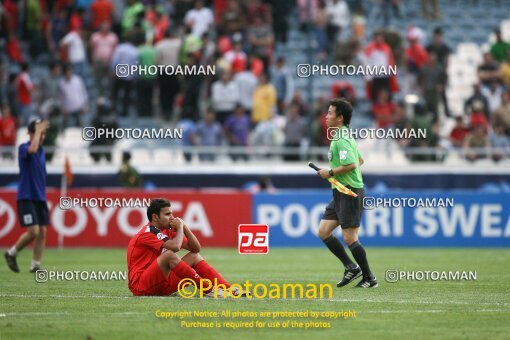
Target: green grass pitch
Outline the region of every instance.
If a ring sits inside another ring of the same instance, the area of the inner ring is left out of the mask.
[[[291,339],[317,337],[323,338],[422,339],[508,339],[510,328],[510,253],[510,249],[375,248],[367,247],[369,260],[379,281],[379,288],[367,290],[353,288],[353,284],[338,290],[336,283],[343,272],[337,260],[324,248],[272,248],[269,255],[238,255],[236,249],[204,249],[203,254],[230,282],[242,283],[248,279],[253,283],[332,283],[334,287],[333,300],[304,300],[297,299],[263,300],[184,299],[180,297],[132,297],[126,282],[120,281],[54,281],[36,284],[33,274],[27,273],[32,250],[25,250],[18,257],[21,273],[17,274],[10,272],[3,259],[0,268],[0,339],[151,339],[155,338],[196,339],[215,337],[222,339]],[[356,311],[356,318],[329,320],[331,329],[277,329],[273,328],[243,329],[183,329],[178,319],[160,319],[155,316],[156,310],[165,311],[306,311]],[[126,269],[124,249],[88,249],[62,250],[48,249],[45,254],[43,264],[47,270],[121,271]],[[405,281],[394,283],[385,283],[384,274],[387,269],[410,270],[477,271],[477,281]]]

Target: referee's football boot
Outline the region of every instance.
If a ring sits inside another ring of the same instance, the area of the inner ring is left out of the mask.
[[[19,268],[16,260],[16,256],[12,256],[7,252],[5,252],[4,255],[5,258],[8,266],[11,270],[17,273],[19,273]]]
[[[362,275],[362,272],[359,266],[355,268],[351,269],[347,269],[345,270],[343,279],[339,282],[337,283],[337,287],[343,287]]]
[[[375,277],[366,278],[364,277],[356,286],[356,288],[376,288],[379,286]]]

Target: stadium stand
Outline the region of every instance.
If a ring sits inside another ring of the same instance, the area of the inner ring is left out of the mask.
[[[298,77],[296,71],[299,64],[333,64],[358,63],[375,32],[383,30],[392,48],[398,68],[399,89],[390,100],[404,111],[402,125],[395,121],[393,127],[414,125],[416,112],[423,110],[432,139],[421,142],[391,140],[384,143],[368,140],[360,141],[360,147],[371,162],[379,164],[390,159],[393,164],[411,165],[419,161],[441,162],[445,165],[461,166],[471,163],[464,158],[469,143],[459,148],[452,147],[449,139],[455,116],[463,116],[467,123],[471,112],[466,112],[465,103],[473,92],[473,85],[479,81],[479,68],[485,52],[492,51],[496,41],[494,30],[499,27],[503,43],[510,40],[510,22],[508,9],[502,1],[473,1],[468,7],[461,1],[440,1],[439,12],[426,18],[419,1],[400,2],[398,11],[388,11],[380,1],[345,1],[349,11],[344,26],[338,29],[334,19],[337,10],[329,1],[216,1],[202,2],[194,10],[192,2],[138,1],[46,1],[29,0],[25,1],[5,1],[1,7],[2,25],[0,39],[2,67],[1,100],[2,111],[10,110],[17,120],[16,146],[26,139],[24,112],[32,106],[33,112],[47,117],[52,107],[60,109],[55,123],[60,125],[55,144],[56,153],[50,165],[62,165],[66,155],[76,166],[91,166],[96,164],[90,154],[90,143],[82,138],[82,126],[89,126],[98,115],[97,99],[106,96],[110,102],[110,114],[119,126],[125,128],[174,128],[189,119],[187,134],[192,134],[207,109],[213,106],[211,88],[224,72],[238,73],[248,68],[256,78],[263,72],[268,73],[277,97],[276,103],[264,103],[273,117],[265,121],[259,132],[253,123],[248,140],[242,143],[234,143],[224,135],[215,163],[226,164],[233,162],[228,146],[241,147],[248,143],[240,152],[249,155],[264,145],[275,157],[247,157],[250,162],[262,162],[272,159],[282,160],[285,153],[297,153],[299,159],[316,158],[323,150],[324,142],[314,143],[314,132],[309,130],[298,147],[283,147],[287,111],[293,104],[299,106],[300,113],[312,127],[318,106],[324,112],[333,87],[339,82],[346,82],[353,90],[356,102],[352,126],[359,128],[376,127],[371,102],[368,97],[366,79],[362,76],[330,76]],[[99,84],[96,69],[112,73],[116,65],[102,65],[91,57],[95,53],[92,36],[103,17],[110,21],[112,30],[109,37],[116,37],[122,44],[108,52],[116,54],[127,39],[134,42],[139,58],[136,62],[149,65],[159,57],[157,44],[166,36],[181,46],[178,63],[192,62],[216,65],[216,74],[202,79],[186,77],[177,80],[181,87],[165,85],[161,79],[139,77],[132,82],[113,76]],[[444,42],[452,49],[446,71],[447,81],[437,112],[431,112],[422,88],[424,80],[408,66],[411,59],[404,57],[413,29],[418,29],[418,43],[427,47],[433,39],[435,29],[442,29]],[[113,164],[120,164],[122,150],[133,149],[133,165],[144,165],[157,154],[178,164],[198,164],[203,160],[199,156],[203,141],[192,137],[189,142],[176,140],[118,140],[111,146]],[[72,64],[74,73],[83,80],[88,98],[81,114],[81,126],[62,127],[61,119],[63,106],[58,86],[52,102],[42,102],[50,86],[49,67],[54,61],[64,65],[66,60]],[[130,100],[114,101],[110,88],[132,86]],[[163,88],[178,91],[170,109],[157,94]],[[35,89],[21,89],[24,77],[21,72],[23,63],[29,65],[29,75]],[[209,28],[193,24],[193,17],[207,18],[213,12],[214,21]],[[487,137],[492,136],[499,121],[489,111]],[[28,91],[34,105],[20,104],[21,91]],[[509,126],[504,126],[504,133],[497,146],[503,148],[510,135]],[[7,167],[16,167],[12,158],[4,157],[0,162]],[[499,164],[508,164],[508,149],[504,149]],[[503,79],[498,78],[501,93],[509,91]],[[480,149],[480,158],[490,159],[487,149]],[[321,38],[327,40],[325,55],[320,49]],[[187,158],[183,146],[195,151]],[[148,94],[149,109],[141,103]],[[493,164],[479,159],[475,165]],[[245,114],[252,117],[258,106],[251,113],[248,107]],[[506,62],[498,59],[498,71]],[[277,65],[277,58],[283,58],[282,66]],[[10,144],[3,141],[4,148],[8,150]],[[126,102],[128,110],[126,116],[123,107]],[[233,49],[237,43],[241,51]],[[100,164],[110,164],[103,159]]]

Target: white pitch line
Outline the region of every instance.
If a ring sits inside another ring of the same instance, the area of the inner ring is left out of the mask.
[[[0,314],[0,316],[6,317],[17,316],[36,316],[69,315],[67,316],[76,315],[85,315],[83,314],[89,315],[89,312],[61,312],[14,312],[12,313],[8,313]],[[133,315],[137,316],[140,315],[144,315],[155,314],[150,312],[113,312],[109,313],[102,313],[102,315],[108,315],[106,316],[117,315]]]
[[[417,313],[449,313],[456,312],[458,311],[446,310],[439,310],[435,309],[437,310],[377,310],[360,312],[360,314],[370,313],[371,314],[386,313],[384,314],[401,313],[410,313],[408,312]],[[469,312],[473,312],[478,313],[491,312],[497,312],[510,313],[510,310],[504,309],[481,309],[477,310],[473,310]],[[460,311],[463,312],[465,311]]]
[[[440,305],[476,305],[499,306],[510,306],[510,303],[504,302],[478,302],[452,301],[420,301],[398,300],[384,300],[362,299],[340,299],[336,298],[330,299],[302,299],[298,298],[280,299],[272,299],[268,298],[264,299],[249,299],[245,298],[239,299],[224,299],[220,298],[216,299],[210,298],[204,298],[203,301],[211,301],[215,302],[220,301],[271,301],[276,302],[280,301],[286,303],[290,301],[308,302],[312,301],[321,302],[337,302],[358,303],[362,302],[375,303],[415,304]],[[131,299],[136,300],[141,298],[146,299],[164,299],[173,298],[175,297],[163,296],[140,296],[136,297],[132,296],[117,296],[95,295],[59,295],[55,294],[47,295],[21,294],[0,294],[0,297],[31,298],[54,298],[85,299],[89,298],[94,299]],[[195,301],[197,298],[193,298]]]
[[[0,297],[5,297],[28,298],[71,298],[69,299],[78,298],[76,299],[83,298],[106,299],[130,299],[134,297],[129,296],[115,296],[93,295],[53,295],[55,294],[50,295],[46,295],[12,294],[0,294]],[[153,297],[149,297],[147,298],[151,298]]]
[[[373,311],[359,312],[359,314],[366,314],[364,313],[371,314],[380,314],[378,313],[387,314],[391,314],[406,313],[410,312],[417,313],[441,313],[450,312],[452,311],[444,310],[381,310],[377,311]]]
[[[15,312],[11,313],[6,313],[0,314],[0,317],[32,316],[55,316],[64,315],[68,316],[90,314],[87,312],[80,313],[78,312]],[[368,311],[358,312],[359,317],[361,317],[365,314],[387,314],[422,313],[454,313],[457,311],[445,310],[439,310],[386,310]],[[132,315],[136,316],[143,315],[150,315],[154,313],[150,312],[112,312],[110,313],[102,313],[102,315],[109,316],[125,316]],[[470,311],[477,313],[509,313],[510,310],[496,309],[481,309]],[[329,320],[333,321],[335,319],[323,318],[318,319],[325,320]],[[181,320],[177,316],[174,320]],[[336,319],[343,319],[341,316]]]
[[[74,313],[62,312],[14,312],[12,313],[6,313],[2,315],[7,316],[36,316],[55,315],[69,315]]]
[[[348,299],[328,299],[328,301],[345,302],[359,302],[382,303],[388,303],[411,304],[428,304],[451,305],[473,305],[471,304],[480,305],[493,305],[510,306],[510,303],[502,302],[495,302],[491,303],[487,302],[478,302],[452,301],[420,301],[398,300],[382,300],[362,299],[358,300]]]

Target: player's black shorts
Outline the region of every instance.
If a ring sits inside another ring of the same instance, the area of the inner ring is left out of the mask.
[[[322,219],[327,220],[338,220],[342,229],[353,227],[358,228],[360,225],[363,208],[364,188],[354,188],[346,186],[358,195],[358,197],[354,197],[341,193],[337,190],[333,188],[333,198],[326,208]]]
[[[49,225],[49,213],[47,203],[44,201],[22,200],[18,200],[17,205],[18,215],[19,221],[22,227],[27,227],[35,225],[44,226]]]

